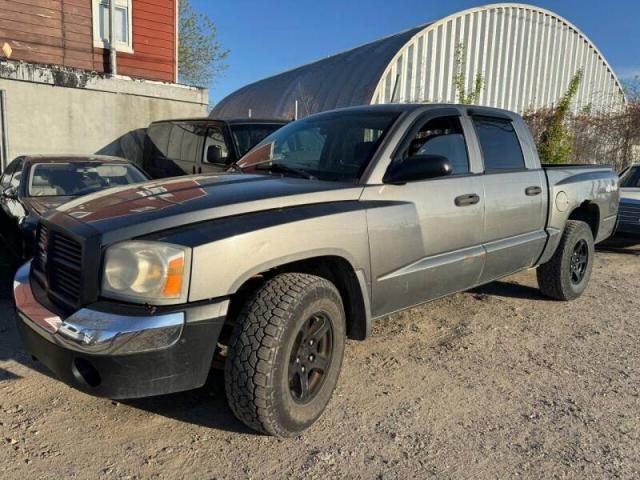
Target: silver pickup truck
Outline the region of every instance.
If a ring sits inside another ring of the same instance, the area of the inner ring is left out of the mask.
[[[318,114],[290,124],[268,137],[224,174],[184,177],[109,190],[72,201],[46,217],[39,225],[35,258],[17,272],[14,291],[19,327],[26,348],[66,383],[93,395],[119,399],[163,394],[202,387],[213,364],[224,364],[227,397],[234,414],[252,428],[278,436],[296,435],[316,421],[329,402],[341,369],[346,339],[366,340],[374,320],[434,299],[481,285],[521,270],[536,267],[540,290],[553,300],[577,299],[587,287],[594,259],[594,244],[608,238],[617,224],[618,177],[610,168],[593,166],[542,167],[526,125],[518,115],[501,110],[453,105],[387,105],[351,108]]]

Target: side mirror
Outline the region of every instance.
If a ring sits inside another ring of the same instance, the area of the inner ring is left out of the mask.
[[[417,181],[446,176],[452,174],[452,169],[450,161],[445,156],[428,154],[426,155],[416,155],[405,159],[391,166],[384,178],[385,183],[402,184],[413,181]]]
[[[216,145],[210,145],[207,149],[206,155],[206,159],[207,163],[223,163],[222,154],[222,150],[220,146]]]

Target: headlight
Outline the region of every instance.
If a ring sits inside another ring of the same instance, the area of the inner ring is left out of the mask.
[[[188,289],[191,255],[191,249],[181,246],[156,242],[134,241],[127,241],[109,247],[106,252],[103,271],[102,288],[103,296],[132,302],[156,304],[160,305],[179,303],[186,300]]]

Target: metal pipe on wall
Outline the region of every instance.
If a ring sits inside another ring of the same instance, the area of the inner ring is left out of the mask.
[[[109,0],[109,36],[110,58],[110,67],[112,75],[117,75],[117,57],[115,35],[115,0]]]
[[[9,145],[8,134],[7,111],[6,90],[0,90],[0,129],[1,127],[0,136],[0,172],[4,171],[9,161]]]

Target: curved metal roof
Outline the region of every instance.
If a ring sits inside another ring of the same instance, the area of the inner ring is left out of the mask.
[[[295,99],[299,101],[299,116],[337,108],[370,103],[373,92],[389,62],[409,39],[427,25],[417,27],[355,48],[345,52],[279,74],[248,85],[227,96],[214,107],[211,116],[217,118],[246,117],[250,109],[253,117],[273,117],[290,119],[294,117]]]
[[[297,99],[299,117],[336,108],[374,103],[405,102],[455,103],[458,99],[454,53],[459,45],[463,45],[466,56],[464,70],[468,91],[472,89],[474,80],[479,76],[483,84],[478,104],[522,112],[552,106],[562,96],[575,72],[582,69],[584,75],[574,103],[575,111],[588,107],[605,111],[625,103],[624,91],[613,70],[596,46],[578,28],[562,17],[550,11],[532,5],[516,3],[496,3],[456,12],[437,21],[420,26],[245,86],[223,99],[212,111],[211,116],[222,118],[254,116],[293,119]]]

